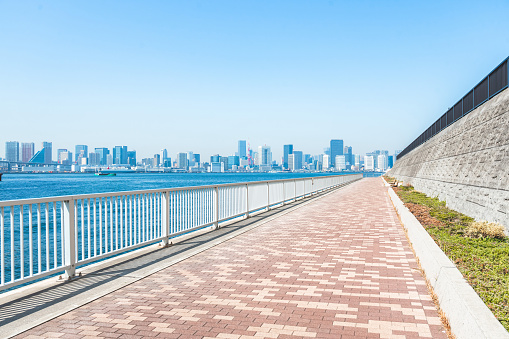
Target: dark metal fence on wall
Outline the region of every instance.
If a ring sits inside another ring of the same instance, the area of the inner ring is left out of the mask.
[[[466,115],[479,106],[496,95],[504,89],[508,87],[508,57],[503,62],[496,67],[492,72],[481,81],[461,99],[446,112],[434,123],[401,152],[397,157],[398,160],[418,146],[422,144],[459,119]]]

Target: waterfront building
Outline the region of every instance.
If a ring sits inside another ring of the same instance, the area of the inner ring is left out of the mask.
[[[258,154],[259,158],[259,165],[262,166],[270,166],[272,162],[272,155],[270,146],[265,146],[259,146],[259,150]]]
[[[212,162],[210,168],[210,172],[215,173],[220,173],[224,172],[224,163],[220,162]]]
[[[388,167],[389,169],[393,167],[394,165],[394,157],[393,155],[389,155],[388,158]]]
[[[220,161],[223,165],[223,171],[225,171],[229,168],[228,163],[229,163],[228,161],[228,157],[220,157]]]
[[[332,139],[330,142],[330,161],[331,161],[330,165],[331,167],[335,167],[335,159],[337,155],[343,155],[343,140],[339,139]]]
[[[109,149],[107,148],[95,148],[95,152],[99,154],[100,154],[100,165],[107,165],[107,157],[110,153]]]
[[[239,140],[238,143],[238,155],[240,158],[244,158],[247,157],[246,148],[246,140]]]
[[[161,162],[161,155],[159,154],[155,154],[153,159],[153,163],[152,165],[153,167],[157,167],[160,166]]]
[[[104,165],[111,166],[114,164],[114,159],[112,154],[108,154],[106,158],[106,164]]]
[[[351,146],[346,146],[344,147],[344,151],[343,153],[345,156],[346,169],[350,169],[350,167],[354,165],[354,160]]]
[[[194,166],[196,167],[200,167],[201,162],[201,158],[200,154],[194,154]]]
[[[96,152],[93,152],[89,153],[89,165],[92,166],[99,166],[100,164],[100,154]]]
[[[379,154],[377,158],[377,170],[382,171],[383,171],[387,170],[388,164],[388,156],[385,154]]]
[[[18,162],[19,160],[19,142],[15,141],[8,141],[7,143],[6,141],[5,152],[5,157],[7,161],[14,162]]]
[[[354,157],[354,164],[359,170],[360,166],[360,156],[359,154],[355,154]]]
[[[76,145],[75,148],[75,160],[79,165],[80,163],[80,157],[83,158],[88,158],[88,146],[86,145]]]
[[[167,149],[162,149],[160,152],[160,164],[164,164],[164,163],[168,157],[168,154]]]
[[[178,161],[177,167],[180,169],[186,169],[187,171],[188,165],[187,153],[185,153],[181,152],[183,153],[178,153],[177,158],[177,163]]]
[[[57,163],[62,164],[62,158],[61,154],[65,152],[69,152],[68,151],[67,149],[57,149]]]
[[[289,145],[284,145],[283,159],[283,163],[282,165],[283,169],[289,169],[289,157],[287,157],[291,154],[293,154],[293,145],[291,144],[287,144]]]
[[[188,158],[187,156],[188,162],[188,167],[194,167],[195,163],[194,158],[194,154],[191,150],[189,153],[188,151]]]
[[[34,143],[32,142],[30,143],[21,143],[21,161],[27,163],[33,157],[34,153]]]
[[[44,153],[44,163],[47,164],[51,164],[52,162],[52,143],[50,142],[42,142],[42,145]]]
[[[374,160],[374,156],[372,155],[366,155],[364,158],[364,170],[367,171],[374,171],[375,167]]]
[[[72,158],[72,152],[70,152],[66,150],[66,151],[59,152],[61,153],[59,154],[60,160],[60,164],[65,165],[71,165],[73,161]]]
[[[127,165],[128,164],[127,157],[127,146],[115,146],[113,149],[113,164],[123,165]]]
[[[339,171],[342,171],[347,169],[346,156],[347,155],[337,155],[335,161],[335,169]]]
[[[303,152],[301,151],[293,151],[293,153],[291,154],[289,154],[288,161],[289,170],[294,171],[302,169]]]
[[[128,151],[127,154],[127,162],[129,166],[136,166],[137,162],[136,157],[136,151]]]
[[[240,166],[240,157],[238,156],[228,156],[228,168],[229,170],[233,169],[233,166],[237,166],[236,167]]]
[[[220,157],[219,154],[214,154],[216,155],[212,155],[210,158],[210,162],[212,163],[216,163],[221,161],[219,161]]]
[[[325,154],[323,155],[322,168],[323,170],[327,170],[331,166],[330,155]]]

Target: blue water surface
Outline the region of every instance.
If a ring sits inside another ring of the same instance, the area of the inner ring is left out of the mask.
[[[96,176],[92,174],[59,174],[49,173],[47,174],[4,174],[0,183],[0,201],[7,200],[24,199],[57,196],[126,191],[181,187],[231,183],[285,179],[331,175],[323,173],[118,173],[115,177],[105,176]]]

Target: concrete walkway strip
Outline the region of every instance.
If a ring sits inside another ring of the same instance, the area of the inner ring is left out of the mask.
[[[389,195],[402,222],[426,276],[438,297],[440,306],[448,318],[453,333],[459,339],[465,338],[480,339],[500,339],[509,338],[509,334],[473,289],[463,277],[452,261],[447,257],[412,213],[407,209],[394,191],[389,186]]]
[[[131,284],[204,251],[273,220],[285,215],[333,192],[329,191],[291,203],[231,224],[223,227],[213,232],[195,232],[196,236],[182,236],[178,243],[170,247],[161,249],[154,245],[129,254],[122,258],[114,258],[109,261],[103,262],[77,270],[83,273],[82,277],[69,282],[57,281],[53,277],[0,296],[0,338],[8,338],[21,333]]]

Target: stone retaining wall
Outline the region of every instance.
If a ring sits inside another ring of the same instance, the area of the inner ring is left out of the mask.
[[[440,200],[445,200],[448,207],[480,220],[495,221],[504,225],[509,232],[509,89],[505,89],[501,93],[477,108],[398,160],[388,174],[404,182],[412,185],[418,190],[425,193],[429,196],[438,196]]]

